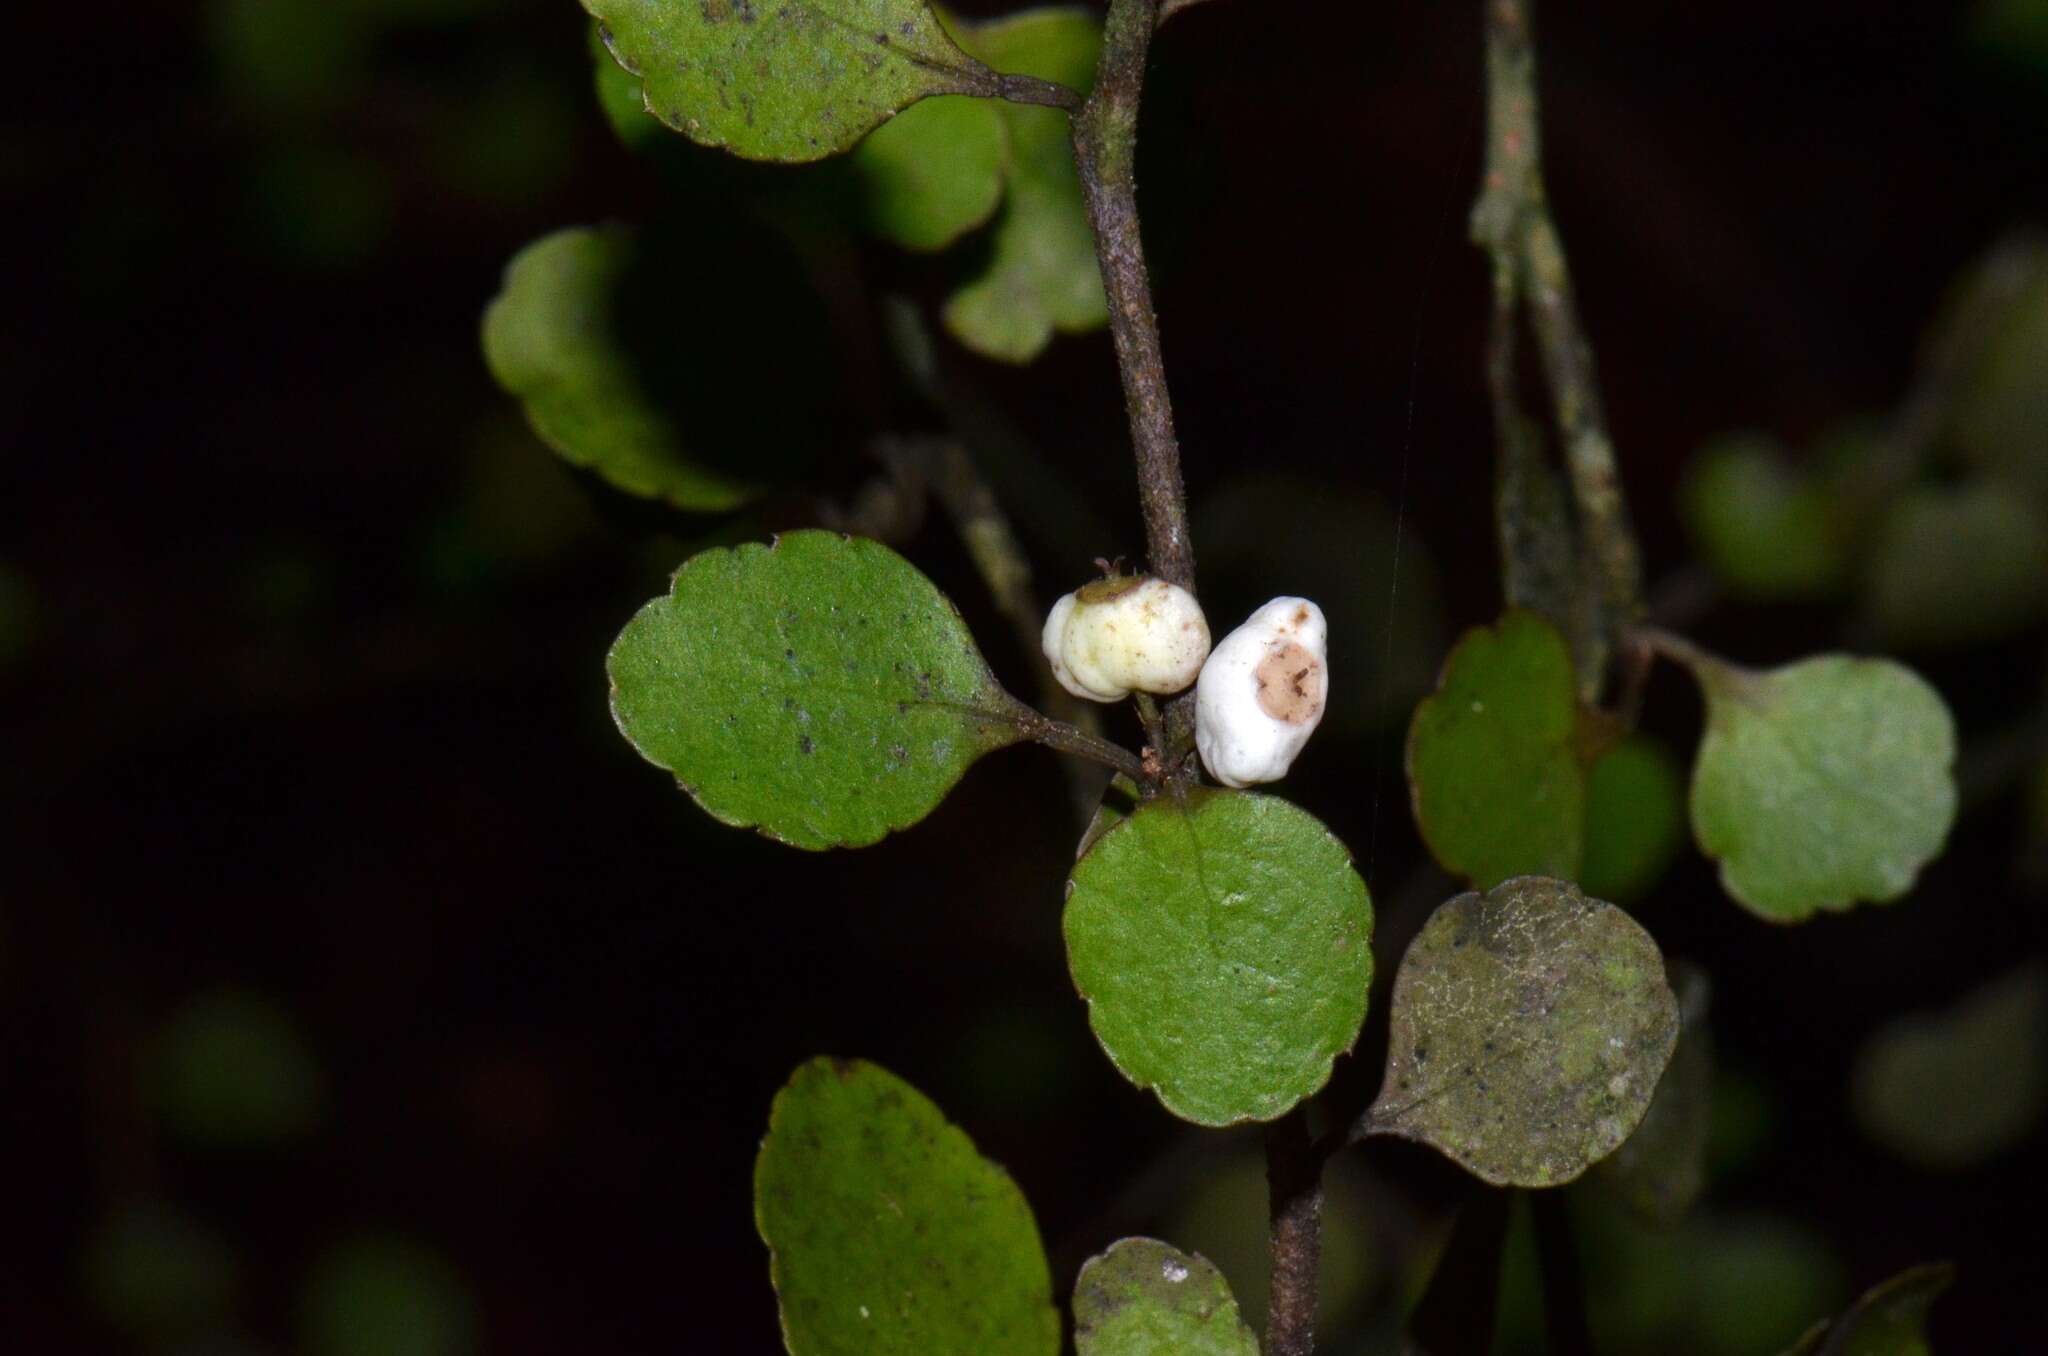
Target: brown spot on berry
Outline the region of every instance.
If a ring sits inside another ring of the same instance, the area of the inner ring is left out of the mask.
[[[1296,642],[1287,641],[1271,649],[1254,671],[1260,708],[1271,717],[1292,724],[1304,724],[1315,719],[1322,709],[1326,688],[1325,672],[1321,664],[1308,649]]]

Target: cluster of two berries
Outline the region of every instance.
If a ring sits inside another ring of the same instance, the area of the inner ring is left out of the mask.
[[[1164,695],[1196,686],[1196,742],[1203,764],[1216,780],[1233,788],[1273,781],[1284,775],[1323,716],[1327,693],[1327,628],[1321,609],[1306,599],[1285,596],[1271,600],[1212,648],[1208,625],[1198,602],[1183,588],[1158,578],[1119,576],[1096,581],[1059,599],[1048,616],[1042,636],[1043,650],[1061,686],[1078,697],[1101,702],[1121,701],[1135,691]]]

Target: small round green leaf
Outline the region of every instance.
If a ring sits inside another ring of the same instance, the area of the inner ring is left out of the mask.
[[[1061,1321],[1051,1301],[1050,1273],[1031,1211],[1014,1182],[918,1091],[878,1066],[860,1061],[816,1059],[800,1067],[775,1100],[754,1174],[756,1222],[770,1250],[771,1277],[779,1299],[785,1343],[793,1356],[930,1356],[935,1352],[978,1356],[1058,1356]]]
[[[1027,362],[1044,349],[1055,333],[1084,333],[1108,323],[1107,305],[1069,138],[1068,118],[1061,110],[1004,103],[999,109],[1006,125],[1010,150],[1008,192],[994,227],[988,271],[951,296],[943,311],[944,326],[962,343],[985,356],[1014,363]],[[1082,92],[1090,87],[1101,40],[1101,19],[1086,10],[1052,8],[1027,11],[983,24],[961,26],[961,43],[998,71],[1053,80]]]
[[[1382,1091],[1364,1119],[1365,1132],[1396,1135],[1430,1144],[1485,1181],[1498,1185],[1549,1187],[1571,1180],[1621,1145],[1640,1123],[1672,1054],[1679,1028],[1678,1009],[1656,944],[1626,913],[1560,880],[1526,877],[1455,897],[1437,909],[1410,947],[1397,975],[1391,1001],[1389,1051]]]
[[[859,174],[867,222],[872,231],[910,250],[939,250],[990,219],[1002,198],[1008,159],[1007,125],[1003,107],[994,101],[964,96],[940,96],[916,104],[868,135],[853,152],[853,163]]]
[[[1071,970],[1097,1038],[1119,1071],[1183,1119],[1212,1126],[1278,1117],[1326,1083],[1334,1056],[1350,1049],[1364,1018],[1372,971],[1370,898],[1343,845],[1314,817],[1277,797],[1198,789],[1181,800],[1165,797],[1145,803],[1101,834],[1073,870],[1063,922]]]
[[[732,509],[753,496],[755,486],[689,456],[673,421],[650,397],[616,329],[616,292],[632,267],[636,246],[633,232],[617,227],[561,230],[526,247],[508,264],[502,290],[484,312],[482,344],[492,375],[507,392],[520,400],[537,435],[570,463],[590,469],[619,489],[693,511],[714,512]]]
[[[2025,627],[2048,611],[2048,511],[2009,488],[1982,481],[1951,487],[1928,487],[1906,493],[1888,509],[1873,538],[1864,581],[1863,610],[1879,638],[1889,647],[1937,647],[1991,639]]]
[[[993,76],[952,41],[924,0],[583,0],[619,65],[642,80],[647,106],[663,122],[694,140],[753,160],[809,162],[848,148],[873,128],[924,96],[951,93],[993,93]]]
[[[1921,867],[1940,851],[1956,812],[1954,723],[1939,695],[1919,675],[1891,661],[1828,655],[1762,673],[1746,671],[1700,655],[1689,662],[1707,700],[1707,725],[1691,780],[1691,817],[1696,840],[1704,853],[1720,861],[1723,886],[1737,902],[1769,921],[1798,923],[1819,910],[1897,899],[1911,887]]]
[[[1596,1176],[1645,1222],[1665,1229],[1678,1224],[1698,1199],[1704,1187],[1714,1065],[1712,1034],[1707,1021],[1709,986],[1706,974],[1694,966],[1676,961],[1667,965],[1667,978],[1678,1000],[1681,1028],[1676,1047],[1640,1124],[1619,1149],[1595,1167]]]
[[[1073,1302],[1078,1356],[1258,1356],[1259,1342],[1242,1320],[1225,1276],[1207,1260],[1150,1238],[1126,1238],[1084,1263],[1077,1278]]]
[[[1933,1348],[1925,1330],[1930,1307],[1954,1280],[1956,1268],[1950,1263],[1931,1263],[1910,1268],[1864,1293],[1845,1313],[1831,1323],[1823,1322],[1802,1337],[1784,1356],[1930,1356]]]
[[[1853,1105],[1864,1132],[1902,1159],[1940,1172],[1966,1169],[2026,1139],[2048,1108],[2048,967],[2035,960],[1986,984],[1949,1010],[1907,1015],[1876,1033],[1857,1055],[1852,1078]]]
[[[1824,596],[1839,589],[1846,580],[1849,562],[1846,535],[1826,487],[1800,476],[1788,464],[1776,442],[1763,434],[1733,435],[1703,450],[1689,470],[1680,492],[1681,508],[1689,529],[1709,567],[1739,596],[1762,599]]]
[[[669,595],[646,604],[624,629],[609,655],[612,712],[623,734],[650,761],[666,769],[714,817],[803,848],[867,845],[926,816],[979,756],[1020,740],[1017,703],[997,684],[953,605],[907,561],[877,542],[817,531],[785,533],[773,544],[704,551],[678,569]]]
[[[1684,787],[1679,768],[1661,742],[1634,734],[1606,751],[1592,765],[1588,773],[1585,852],[1577,879],[1583,891],[1598,898],[1627,905],[1648,893],[1671,863],[1684,839]]]
[[[1482,890],[1519,875],[1577,876],[1586,830],[1586,771],[1580,755],[1574,673],[1566,643],[1553,626],[1533,613],[1512,610],[1495,626],[1468,630],[1447,660],[1436,692],[1419,704],[1410,728],[1407,759],[1413,809],[1424,840],[1438,861]]]

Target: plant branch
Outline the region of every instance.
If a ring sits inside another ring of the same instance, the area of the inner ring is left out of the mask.
[[[1580,659],[1582,691],[1597,697],[1616,633],[1634,623],[1643,612],[1641,568],[1594,369],[1592,351],[1581,327],[1566,256],[1549,210],[1541,175],[1540,126],[1532,22],[1534,0],[1483,0],[1487,46],[1488,144],[1485,175],[1472,218],[1472,235],[1494,258],[1495,308],[1488,370],[1504,460],[1503,487],[1530,480],[1529,432],[1515,399],[1516,361],[1514,340],[1517,315],[1525,309],[1535,331],[1572,492],[1584,554],[1598,578],[1598,615]],[[1504,553],[1523,526],[1502,522]],[[1521,556],[1506,559],[1511,578]],[[1503,516],[1511,504],[1503,493]]]
[[[1093,92],[1072,118],[1073,145],[1108,305],[1109,320],[1127,403],[1151,570],[1164,579],[1193,591],[1195,566],[1172,412],[1142,246],[1135,192],[1135,144],[1146,57],[1157,16],[1157,0],[1110,0]]]
[[[1041,644],[1043,616],[1033,587],[1030,561],[997,497],[964,445],[952,438],[900,437],[880,439],[876,453],[898,474],[926,486],[946,512],[999,613],[1010,623],[1019,649],[1034,676],[1035,695],[1049,715],[1093,739],[1102,735],[1096,707],[1071,695],[1055,681]],[[1075,812],[1084,826],[1093,816],[1103,793],[1102,777],[1077,763],[1064,763]]]
[[[1015,709],[1005,714],[1007,719],[1030,739],[1053,749],[1100,763],[1137,781],[1146,779],[1145,768],[1138,756],[1122,746],[1039,712],[1020,702],[1015,702]]]
[[[1269,1314],[1263,1349],[1264,1356],[1312,1356],[1319,1287],[1323,1152],[1310,1140],[1304,1108],[1299,1105],[1266,1128],[1271,1277]]]
[[[991,73],[993,79],[987,86],[986,94],[1017,104],[1062,108],[1070,111],[1080,108],[1084,101],[1076,91],[1063,84],[1026,75]]]

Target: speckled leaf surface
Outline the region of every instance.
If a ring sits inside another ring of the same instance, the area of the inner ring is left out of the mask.
[[[1956,1267],[1945,1262],[1915,1266],[1867,1291],[1842,1316],[1831,1323],[1822,1323],[1806,1334],[1783,1356],[1931,1356],[1933,1348],[1925,1329],[1932,1303],[1954,1282]]]
[[[953,42],[923,0],[584,0],[618,64],[641,80],[646,108],[664,123],[698,142],[751,159],[796,162],[815,160],[848,148],[874,127],[924,96],[991,91],[992,76]]]
[[[1530,612],[1507,612],[1496,626],[1470,629],[1448,657],[1436,692],[1419,704],[1410,728],[1407,756],[1412,805],[1424,841],[1444,868],[1483,889],[1518,875],[1577,876],[1586,827],[1587,774],[1578,749],[1578,710],[1572,665],[1565,640],[1550,623]]]
[[[1147,802],[1102,833],[1072,871],[1064,920],[1070,967],[1098,1039],[1119,1070],[1138,1086],[1153,1089],[1172,1113],[1206,1126],[1276,1118],[1326,1083],[1334,1056],[1351,1048],[1364,1018],[1371,977],[1372,902],[1345,849],[1315,817],[1274,796],[1197,789],[1182,802],[1166,797]]]
[[[636,241],[630,229],[606,227],[562,229],[527,246],[508,265],[501,291],[483,314],[483,351],[494,379],[521,403],[535,433],[569,463],[590,469],[620,490],[694,511],[722,511],[746,502],[757,487],[691,457],[673,421],[650,399],[614,327],[616,291],[632,264]]]
[[[820,1058],[801,1066],[775,1100],[754,1173],[756,1223],[766,1244],[787,1347],[792,1356],[1059,1356],[1061,1320],[1051,1301],[1050,1272],[1030,1208],[1014,1182],[917,1090],[873,1063]]]
[[[1712,1035],[1708,1020],[1710,986],[1704,971],[1679,961],[1667,964],[1667,979],[1677,999],[1681,1025],[1677,1044],[1641,1123],[1617,1151],[1596,1166],[1597,1178],[1640,1218],[1652,1225],[1666,1229],[1680,1222],[1704,1190],[1714,1062]]]
[[[1078,1356],[1259,1356],[1258,1340],[1242,1320],[1225,1276],[1207,1260],[1150,1238],[1126,1238],[1084,1263],[1077,1279],[1073,1301]]]
[[[995,681],[952,603],[908,562],[878,542],[805,530],[783,535],[773,544],[703,551],[677,570],[670,594],[645,605],[620,634],[608,658],[612,711],[621,731],[648,760],[670,771],[710,814],[802,848],[866,845],[929,814],[975,759],[1022,737],[1013,720],[1019,708]]]
[[[1954,723],[1940,696],[1921,677],[1893,661],[1827,655],[1767,672],[1750,672],[1701,657],[1691,663],[1707,700],[1707,726],[1695,763],[1690,796],[1693,832],[1702,851],[1720,861],[1723,885],[1736,901],[1771,922],[1800,922],[1821,910],[1896,899],[1910,889],[1921,867],[1941,850],[1956,811]]]
[[[1025,363],[1044,349],[1055,333],[1083,333],[1107,324],[1107,305],[1071,148],[1067,116],[1060,110],[1004,103],[999,108],[1007,130],[1010,152],[1007,194],[992,230],[989,268],[949,298],[942,315],[945,327],[962,343],[989,358]],[[959,28],[960,43],[996,70],[1055,81],[1083,93],[1091,87],[1101,40],[1101,20],[1088,10],[1047,7]]]
[[[1411,945],[1396,978],[1391,1000],[1388,1062],[1381,1092],[1362,1123],[1367,1133],[1392,1134],[1430,1144],[1488,1183],[1543,1188],[1567,1182],[1620,1146],[1640,1123],[1673,1051],[1679,1027],[1677,1006],[1655,943],[1626,913],[1560,880],[1526,877],[1455,897],[1438,908]]]

